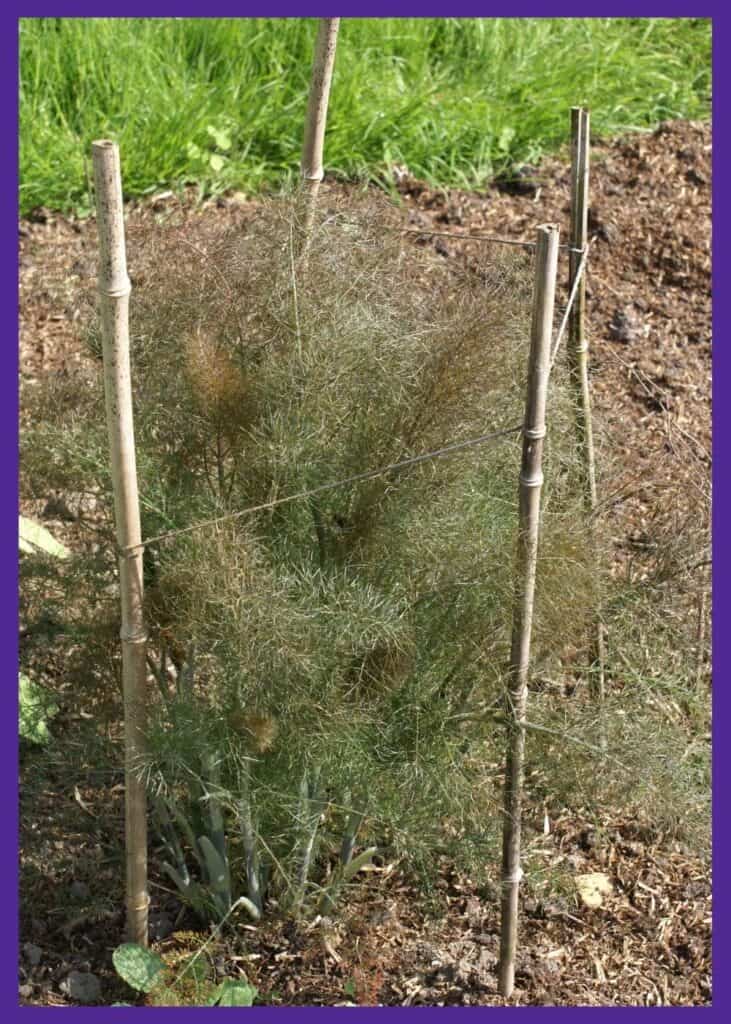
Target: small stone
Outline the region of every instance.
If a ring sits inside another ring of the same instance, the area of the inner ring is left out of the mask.
[[[58,520],[70,522],[76,519],[76,515],[69,509],[68,505],[62,496],[52,495],[47,501],[42,512],[42,517],[45,519]]]
[[[33,966],[37,966],[40,962],[42,958],[42,951],[40,947],[30,942],[26,942],[23,947],[23,951],[29,963]]]
[[[74,1001],[84,1005],[98,1003],[101,997],[101,985],[98,977],[89,972],[72,971],[60,985],[61,991]]]
[[[33,986],[30,984],[24,984],[20,985],[18,990],[20,998],[27,999],[32,995],[33,991]]]
[[[699,186],[703,186],[708,184],[708,180],[706,176],[694,168],[690,168],[685,175],[687,181],[691,184]]]
[[[638,328],[636,320],[630,309],[617,309],[614,314],[609,326],[609,334],[612,339],[627,344],[634,342],[638,339]]]
[[[499,176],[495,179],[494,183],[499,192],[506,194],[516,196],[520,195],[535,198],[539,188],[538,182],[535,178],[537,168],[530,165],[523,165],[510,172]]]
[[[443,238],[437,236],[434,246],[437,253],[444,257],[450,257],[450,251],[446,243]]]
[[[45,224],[51,220],[50,210],[42,206],[34,208],[28,215],[28,218],[31,222]]]
[[[88,900],[91,894],[89,886],[85,882],[78,880],[74,880],[71,885],[70,890],[71,898],[75,901],[82,903]]]
[[[614,225],[605,221],[595,208],[590,207],[588,211],[587,227],[590,234],[610,244],[616,241],[617,237],[617,230]]]
[[[165,912],[155,914],[151,912],[149,920],[149,930],[151,941],[159,941],[170,936],[174,929],[174,922]]]

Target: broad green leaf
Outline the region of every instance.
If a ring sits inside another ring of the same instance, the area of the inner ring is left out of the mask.
[[[209,163],[211,167],[214,172],[220,172],[223,167],[225,162],[225,158],[218,154],[212,154],[209,159]]]
[[[219,983],[213,990],[211,994],[206,1001],[205,1005],[209,1006],[213,1006],[217,1005],[222,992],[224,987],[224,983]]]
[[[194,885],[189,876],[185,867],[185,873],[183,874],[167,862],[163,862],[162,868],[174,882],[182,894],[189,897],[194,887]]]
[[[23,516],[19,516],[19,548],[22,553],[36,553],[43,552],[62,559],[68,558],[70,554],[69,550],[59,542],[42,526]]]
[[[228,1006],[252,1006],[255,999],[258,993],[258,990],[244,981],[226,979],[222,983],[218,991],[218,999],[211,1005]]]
[[[204,984],[208,981],[209,969],[208,963],[204,957],[194,953],[188,960],[180,963],[179,977],[192,980],[199,986]]]
[[[134,943],[126,943],[116,948],[113,953],[113,961],[115,969],[121,978],[135,990],[147,993],[154,987],[166,965],[159,955]]]
[[[369,847],[346,865],[343,869],[343,880],[348,881],[371,861],[378,851],[378,847]]]

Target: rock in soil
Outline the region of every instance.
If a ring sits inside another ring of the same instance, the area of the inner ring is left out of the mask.
[[[74,1002],[84,1005],[97,1004],[101,998],[101,983],[97,976],[89,972],[72,971],[60,986],[62,992]]]

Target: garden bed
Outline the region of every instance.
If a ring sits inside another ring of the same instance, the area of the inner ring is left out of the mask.
[[[677,533],[684,516],[692,513],[689,496],[707,487],[710,462],[711,344],[710,293],[710,128],[699,123],[679,122],[595,148],[592,169],[590,231],[597,236],[591,256],[587,295],[595,403],[602,451],[619,467],[608,512],[615,572],[651,572],[655,538]],[[527,807],[532,863],[544,860],[551,886],[526,886],[514,1001],[543,1004],[697,1004],[710,1002],[710,891],[708,859],[702,843],[677,838],[647,807],[645,821],[629,821],[621,806],[607,812],[603,821],[551,812],[544,835],[544,807],[538,798]],[[381,859],[344,901],[339,917],[299,926],[274,918],[225,938],[212,954],[219,970],[243,969],[265,1001],[287,1004],[482,1004],[502,1002],[496,993],[498,898],[496,886],[477,886],[444,863],[427,899],[417,898],[403,866]],[[67,1004],[76,1000],[63,989],[71,971],[92,972],[101,980],[104,1003],[125,997],[110,962],[122,931],[122,772],[102,773],[94,751],[83,747],[94,708],[75,710],[67,699],[73,686],[50,625],[39,670],[61,703],[51,755],[26,754],[22,766],[21,853],[21,999],[26,1004]],[[41,209],[21,224],[21,374],[25,386],[91,360],[79,341],[79,326],[89,313],[81,298],[96,275],[95,222],[72,220]],[[400,171],[404,226],[445,235],[414,235],[414,246],[433,246],[445,260],[460,260],[480,243],[447,236],[478,233],[533,240],[536,223],[568,221],[569,177],[567,163],[551,159],[512,183],[494,184],[483,194],[433,190]],[[191,196],[162,195],[129,207],[129,227],[183,215],[193,243],[198,233],[246,225],[257,203],[236,193],[197,206]],[[71,546],[85,542],[78,504],[86,500],[86,520],[94,518],[94,495],[47,494],[25,501],[22,508]],[[175,901],[153,888],[152,924],[162,948],[197,948],[188,917],[179,920]],[[607,872],[614,889],[603,908],[590,910],[560,878],[588,872]],[[111,713],[106,732],[96,738],[107,758],[120,736]],[[708,743],[708,721],[687,725],[693,743]],[[133,298],[146,287],[131,263]],[[692,607],[680,596],[677,615],[690,616]]]

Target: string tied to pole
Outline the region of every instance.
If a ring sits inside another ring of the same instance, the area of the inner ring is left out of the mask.
[[[589,252],[597,236],[594,236],[582,250],[577,250],[582,252],[582,256],[579,264],[567,304],[551,354],[549,367],[553,369],[562,340],[568,324],[571,313],[587,264]],[[579,350],[588,351],[588,344],[584,342],[586,347]]]
[[[377,478],[377,477],[487,443],[487,442],[522,432],[524,424],[518,424],[463,441],[451,443],[441,448],[425,453],[407,458],[380,468],[369,470],[311,488],[232,512],[225,515],[201,521],[189,526],[159,534],[134,544],[117,547],[119,558],[132,558],[148,546],[185,534],[216,525],[298,500],[303,500],[320,493],[355,483]]]

